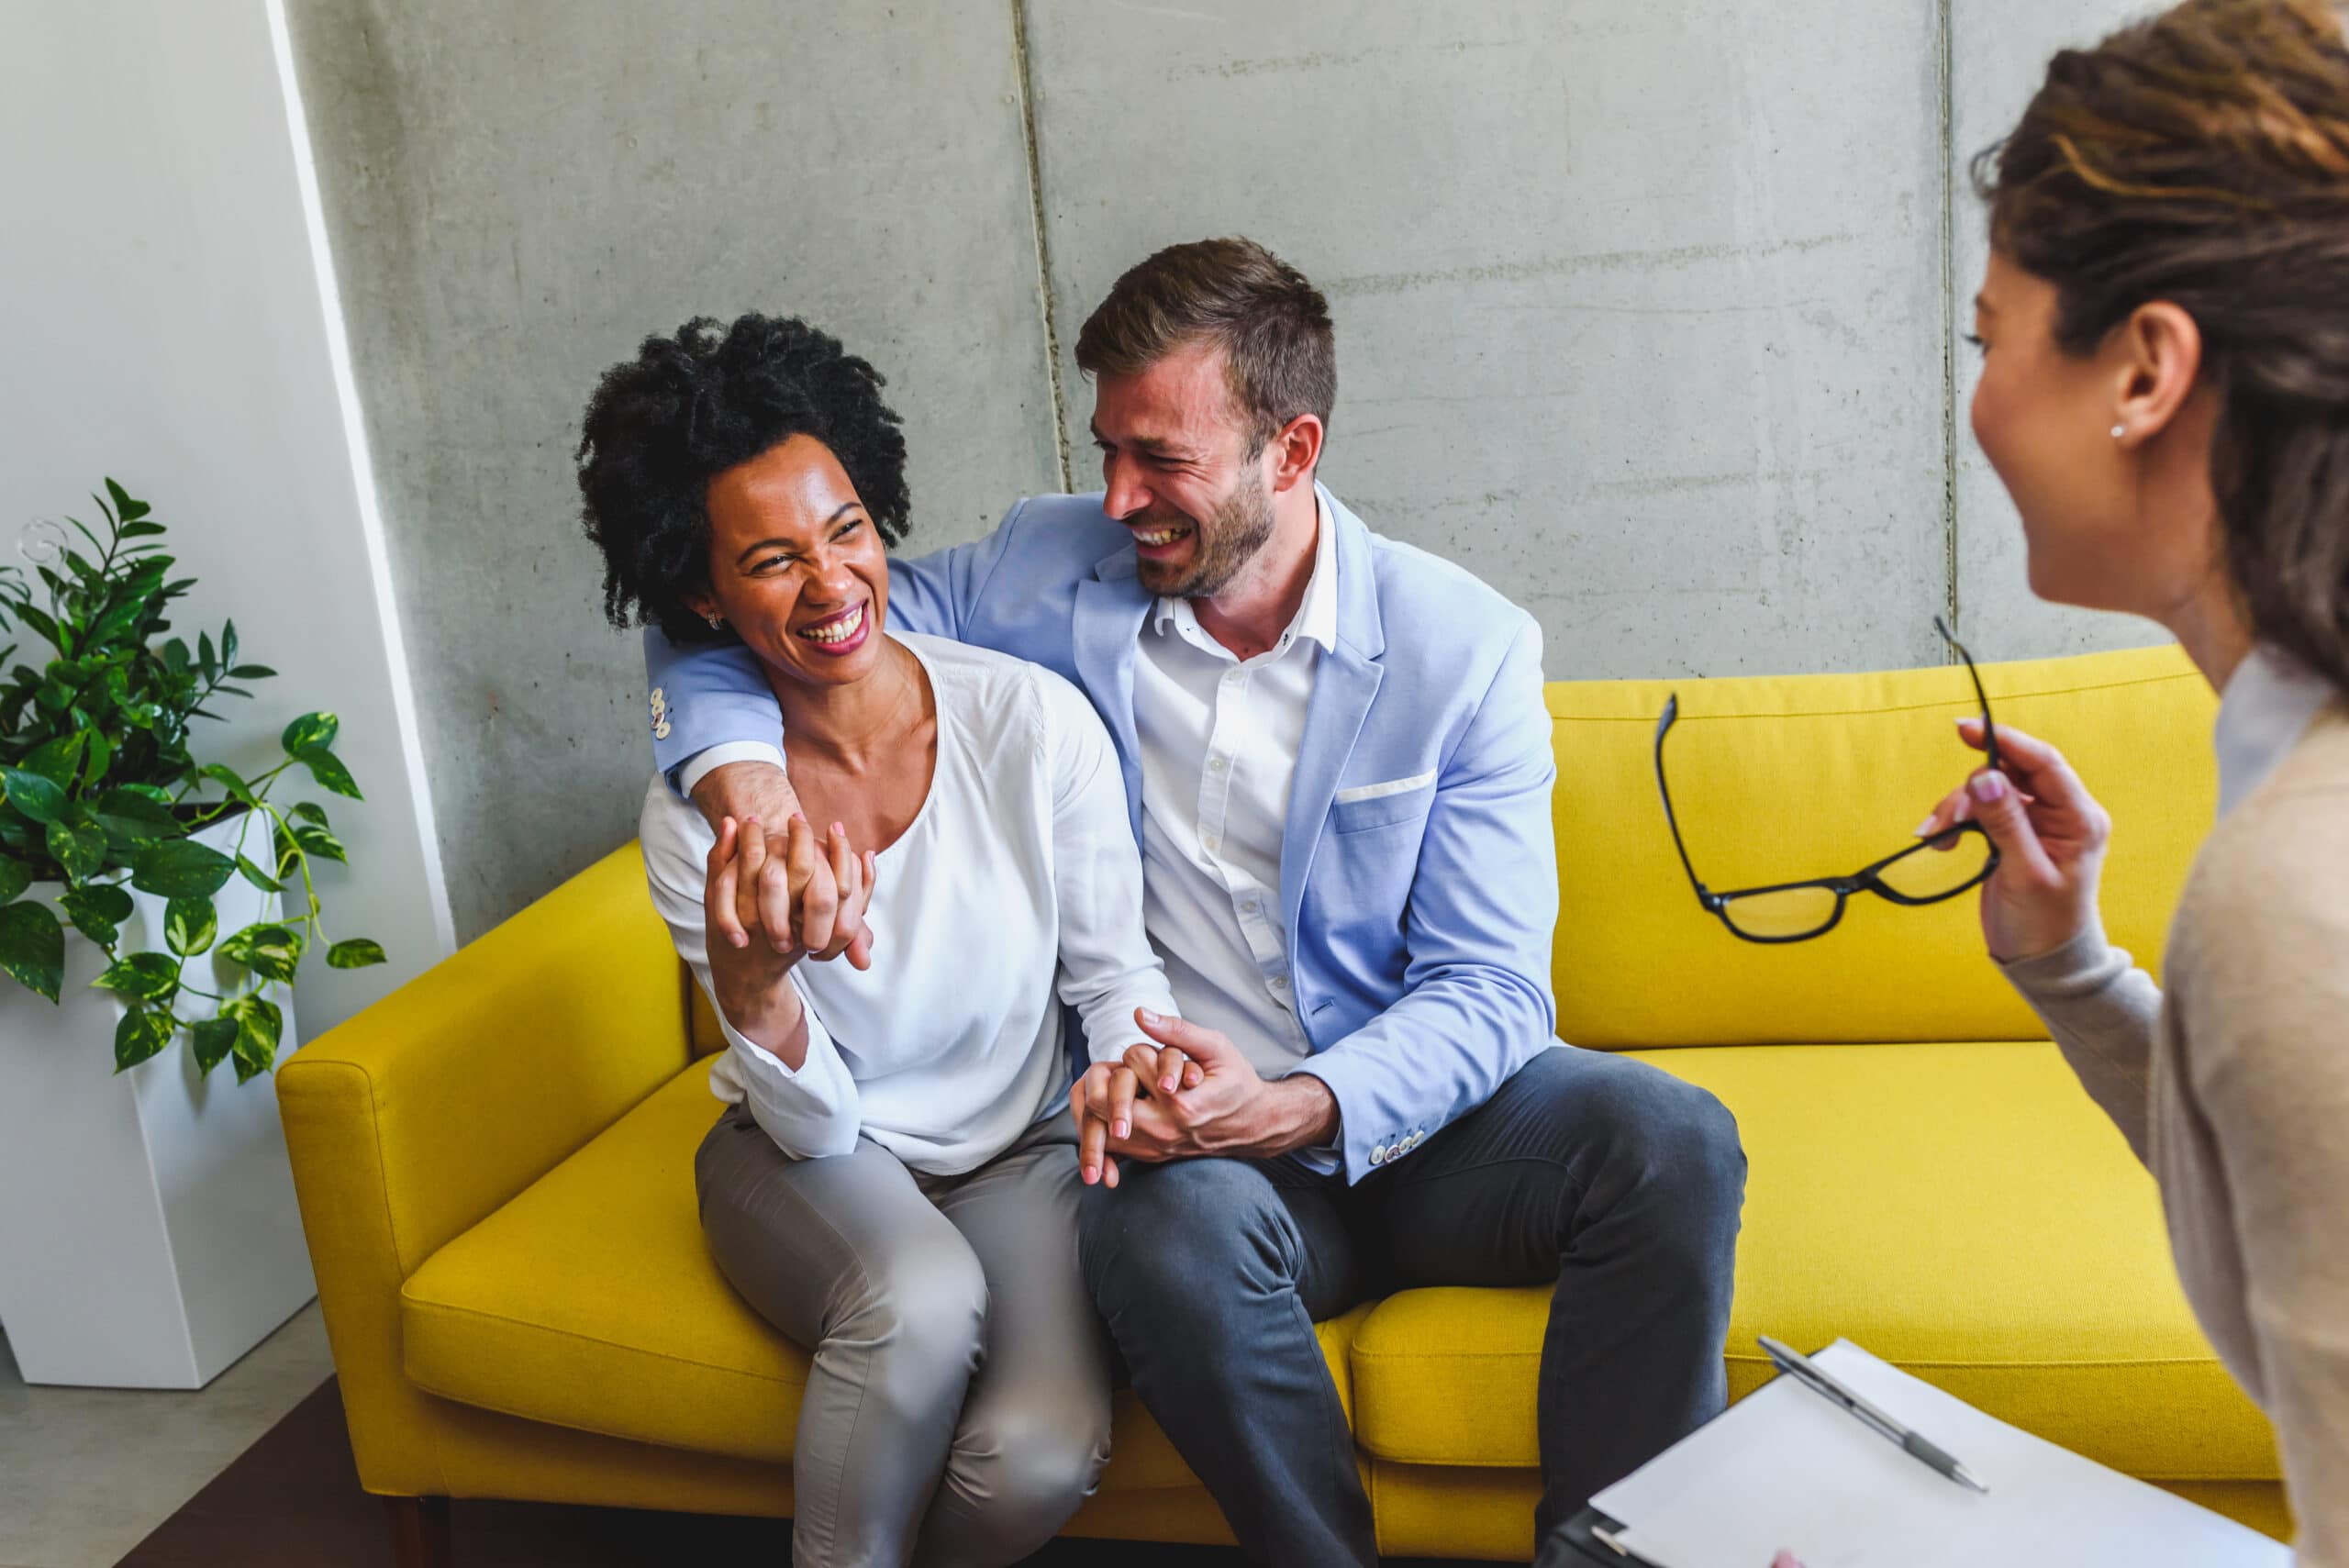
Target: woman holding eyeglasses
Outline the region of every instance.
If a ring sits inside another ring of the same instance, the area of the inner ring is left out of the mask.
[[[2304,1566],[2349,1565],[2349,61],[2342,5],[2321,0],[2191,0],[2091,50],[2060,54],[2014,134],[1976,165],[1990,208],[1992,251],[1976,317],[1984,365],[1972,428],[2022,516],[2032,589],[2044,599],[2147,616],[2170,628],[2222,697],[2216,734],[2221,811],[2175,915],[2164,989],[2104,939],[2097,895],[2110,820],[2058,751],[2001,725],[1995,762],[1935,807],[1920,836],[1977,821],[2000,851],[1980,901],[1987,947],[2159,1181],[2179,1270],[2199,1320],[2232,1373],[2275,1421]],[[1980,719],[1961,730],[1979,749]]]

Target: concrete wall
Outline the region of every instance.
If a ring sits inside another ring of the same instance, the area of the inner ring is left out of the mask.
[[[366,399],[458,928],[468,939],[630,836],[651,760],[639,646],[601,619],[599,557],[579,530],[573,460],[581,410],[600,371],[688,317],[765,308],[822,322],[883,369],[910,430],[918,541],[945,543],[982,533],[1011,498],[1059,484],[1011,20],[1005,0],[883,6],[711,0],[663,6],[582,6],[557,0],[295,0],[293,28]]]
[[[593,553],[577,534],[569,450],[596,371],[685,315],[766,307],[823,320],[889,373],[913,448],[920,544],[974,537],[1019,494],[1092,480],[1088,392],[1066,355],[1084,316],[1119,271],[1161,243],[1230,231],[1262,238],[1324,285],[1340,320],[1341,387],[1326,476],[1375,526],[1469,563],[1542,618],[1553,677],[1843,669],[1939,661],[1930,617],[1957,601],[1980,654],[2006,658],[2154,635],[2022,606],[2011,515],[1967,448],[1951,301],[1972,295],[1980,214],[1957,181],[1963,159],[2021,104],[2055,40],[2090,38],[2132,9],[2116,0],[1773,0],[1600,4],[1029,0],[678,0],[658,8],[436,0],[293,0],[294,32],[375,450],[460,931],[471,936],[625,836],[647,760],[636,649],[598,622]]]
[[[0,377],[0,553],[17,562],[22,530],[36,518],[96,517],[87,497],[109,474],[154,506],[183,573],[198,580],[177,620],[185,636],[235,618],[244,659],[278,669],[249,702],[221,701],[224,723],[196,731],[196,755],[257,770],[282,757],[276,738],[290,717],[316,708],[340,711],[340,751],[368,794],[364,804],[324,795],[354,863],[320,872],[329,936],[375,936],[389,951],[387,967],[335,973],[316,957],[304,967],[295,1016],[307,1039],[435,962],[453,946],[417,727],[329,268],[279,18],[266,0],[229,0],[198,8],[125,0],[0,1],[0,206],[9,234],[0,251],[0,312],[7,322],[6,374]]]
[[[1974,153],[2002,137],[2027,106],[2054,50],[2087,43],[2149,10],[2143,5],[2099,0],[1955,0],[1953,20],[1955,58],[1963,63],[1954,104],[1953,196],[1958,218],[1953,256],[1954,318],[1958,333],[1968,332],[1987,250],[1987,232],[1966,168]],[[1966,427],[1964,412],[1980,372],[1979,357],[1962,341],[1954,347],[1960,400],[1954,456],[1958,602],[1970,648],[1984,658],[2055,655],[2165,640],[2162,628],[2133,617],[2092,614],[2043,604],[2028,588],[2022,535],[2013,506]]]

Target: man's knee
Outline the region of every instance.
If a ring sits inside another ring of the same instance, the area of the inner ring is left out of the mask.
[[[1642,1197],[1641,1208],[1668,1219],[1657,1240],[1684,1241],[1692,1261],[1709,1267],[1724,1242],[1733,1241],[1742,1211],[1747,1164],[1734,1116],[1712,1092],[1643,1064],[1624,1062],[1642,1071],[1615,1074],[1608,1107],[1617,1157],[1626,1162],[1625,1184]]]
[[[1252,1166],[1230,1160],[1202,1159],[1125,1167],[1119,1186],[1086,1188],[1079,1211],[1079,1254],[1087,1283],[1106,1310],[1115,1299],[1158,1299],[1170,1304],[1216,1294],[1208,1283],[1241,1277],[1294,1278],[1299,1245],[1293,1223],[1271,1182]]]
[[[1714,1094],[1642,1062],[1558,1051],[1538,1057],[1522,1071],[1520,1090],[1531,1095],[1534,1103],[1521,1107],[1545,1122],[1568,1146],[1558,1151],[1569,1166],[1581,1164],[1586,1143],[1603,1151],[1604,1171],[1597,1185],[1617,1194],[1665,1197],[1698,1220],[1732,1221],[1742,1207],[1746,1164],[1735,1118]]]

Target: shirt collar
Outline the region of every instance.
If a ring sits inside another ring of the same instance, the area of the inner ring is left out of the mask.
[[[2214,740],[2220,774],[2219,814],[2223,817],[2255,792],[2295,746],[2312,720],[2335,694],[2331,683],[2280,649],[2260,643],[2244,659],[2227,684],[2219,712]]]
[[[1317,486],[1317,539],[1313,569],[1303,599],[1287,629],[1292,639],[1318,641],[1325,651],[1335,651],[1338,627],[1337,554],[1334,522],[1326,501],[1319,494]],[[1163,596],[1156,598],[1152,617],[1152,629],[1163,632],[1181,618],[1189,618],[1192,614],[1188,600]]]

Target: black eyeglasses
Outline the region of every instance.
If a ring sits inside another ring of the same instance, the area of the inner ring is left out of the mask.
[[[1868,892],[1902,906],[1920,906],[1945,901],[1980,884],[1998,865],[1998,853],[1979,823],[1966,821],[1931,840],[1911,845],[1848,876],[1822,878],[1719,894],[1708,888],[1693,871],[1674,812],[1664,764],[1664,740],[1679,717],[1675,693],[1662,716],[1655,736],[1655,765],[1664,807],[1677,851],[1702,907],[1719,917],[1736,937],[1757,943],[1790,943],[1820,937],[1839,924],[1850,895]],[[1999,767],[1999,751],[1987,701],[1970,655],[1938,616],[1933,625],[1965,662],[1981,706],[1987,765]]]

